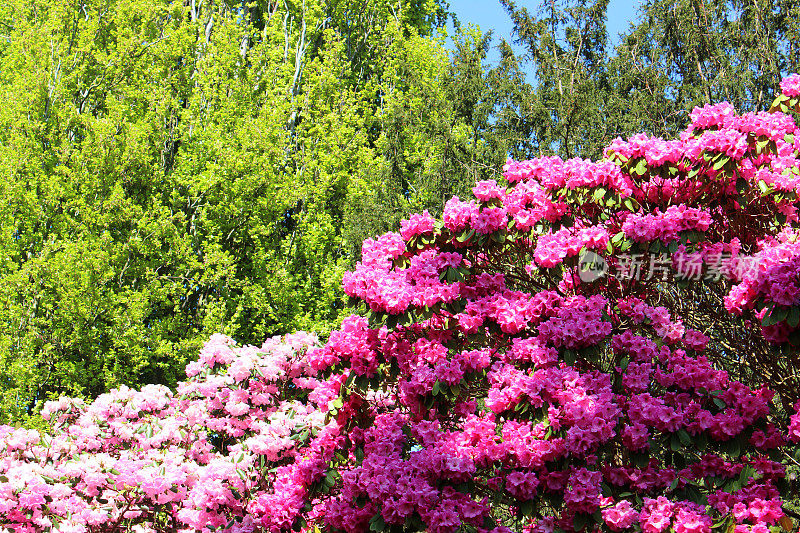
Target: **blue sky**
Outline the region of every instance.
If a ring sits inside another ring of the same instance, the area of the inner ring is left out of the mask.
[[[455,12],[462,24],[467,25],[471,23],[479,26],[483,31],[494,30],[495,37],[504,37],[511,43],[512,25],[511,20],[497,0],[448,0],[450,4],[450,10]],[[610,0],[608,11],[608,27],[612,45],[617,43],[617,35],[627,29],[630,22],[634,21],[638,13],[639,0]],[[531,1],[519,0],[516,5],[527,7],[531,9],[540,4],[538,1]],[[498,59],[498,54],[494,51],[490,53],[489,59],[494,62]]]

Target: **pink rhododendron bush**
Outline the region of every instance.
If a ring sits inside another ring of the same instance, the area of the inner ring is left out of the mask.
[[[304,334],[268,341],[262,348],[236,348],[229,339],[215,335],[187,370],[188,379],[175,393],[160,387],[114,391],[87,405],[68,399],[44,407],[53,428],[46,435],[24,429],[0,428],[0,525],[16,531],[177,531],[181,530],[284,531],[579,532],[762,533],[797,530],[790,505],[800,428],[795,382],[768,372],[780,368],[799,370],[800,321],[799,138],[790,110],[799,108],[800,76],[786,78],[772,111],[739,115],[726,103],[695,109],[681,138],[669,141],[641,135],[611,143],[600,162],[546,158],[506,164],[504,182],[482,181],[473,188],[475,199],[448,201],[440,221],[423,212],[403,222],[400,230],[363,243],[362,262],[344,278],[344,289],[365,312],[347,319],[323,347]],[[739,369],[723,370],[716,362],[734,359],[763,370],[767,385],[739,378]]]
[[[188,380],[174,393],[164,386],[146,386],[140,391],[123,388],[101,396],[90,404],[67,398],[45,404],[43,414],[54,428],[47,434],[0,425],[0,531],[192,531],[222,527],[250,531],[260,523],[260,514],[254,516],[248,511],[261,496],[262,505],[280,491],[283,506],[306,494],[299,482],[280,468],[302,453],[318,454],[329,449],[336,440],[326,437],[333,428],[326,428],[325,416],[338,394],[338,381],[322,382],[312,377],[306,350],[316,342],[315,336],[297,334],[269,340],[260,348],[235,348],[231,339],[215,334],[201,351],[199,361],[187,365]],[[310,462],[292,472],[311,481],[320,465]]]

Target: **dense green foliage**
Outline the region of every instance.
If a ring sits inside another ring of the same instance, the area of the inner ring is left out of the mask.
[[[245,343],[260,344],[267,336],[302,329],[326,333],[342,317],[341,273],[357,259],[362,238],[392,226],[410,210],[439,208],[443,200],[503,163],[505,146],[486,146],[474,125],[478,101],[461,89],[464,76],[483,78],[481,37],[468,32],[459,37],[461,52],[450,58],[438,33],[445,19],[442,7],[432,0],[255,2],[73,1],[12,1],[0,7],[0,92],[5,103],[0,111],[0,195],[0,354],[1,420],[22,421],[36,402],[62,394],[94,396],[116,384],[175,383],[188,358],[212,332],[222,331]],[[477,124],[487,124],[487,111]]]

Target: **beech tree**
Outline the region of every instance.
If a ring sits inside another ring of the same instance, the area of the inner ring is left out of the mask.
[[[177,384],[186,362],[212,332],[223,331],[246,343],[304,328],[325,335],[346,315],[340,276],[356,262],[364,236],[384,232],[414,209],[442,209],[440,195],[464,194],[476,179],[499,171],[506,149],[500,144],[486,156],[468,116],[460,86],[450,81],[467,61],[451,59],[436,31],[444,22],[444,9],[435,1],[174,2],[157,0],[97,2],[6,2],[0,9],[0,89],[7,103],[0,111],[0,166],[3,172],[0,241],[0,420],[20,422],[39,411],[42,402],[64,394],[94,397],[118,385]],[[475,39],[464,34],[464,57],[480,61],[482,51],[467,52]]]

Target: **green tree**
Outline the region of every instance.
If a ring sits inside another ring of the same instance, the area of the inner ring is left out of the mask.
[[[510,0],[501,0],[501,4],[511,16],[517,37],[528,53],[525,58],[532,64],[534,80],[530,80],[534,90],[529,91],[515,119],[529,136],[532,149],[542,153],[556,152],[565,157],[598,153],[607,142],[609,125],[604,108],[609,90],[609,85],[606,74],[607,50],[606,12],[609,0],[580,0],[564,2],[543,2],[538,10],[533,13]]]
[[[569,0],[537,3],[537,9],[529,10],[511,0],[499,0],[514,23],[516,37],[527,53],[519,61],[531,63],[534,77],[526,82],[531,86],[512,115],[521,132],[529,137],[532,149],[543,154],[556,153],[564,157],[599,157],[603,146],[615,137],[643,132],[662,137],[674,136],[688,122],[688,114],[694,107],[727,100],[742,112],[765,108],[776,91],[781,75],[796,71],[800,62],[800,51],[797,44],[800,27],[800,9],[793,1],[769,0],[723,2],[719,0],[649,0],[640,5],[638,17],[613,51],[608,45],[606,0]]]
[[[491,113],[491,97],[484,87],[485,39],[476,32],[465,34],[451,59],[443,45],[444,8],[434,0],[174,2],[164,0],[90,1],[14,0],[0,7],[0,90],[7,104],[0,109],[0,167],[3,171],[0,238],[0,377],[2,421],[21,422],[35,412],[36,403],[61,394],[94,396],[117,384],[176,383],[186,361],[211,332],[221,331],[244,343],[260,344],[265,337],[298,329],[327,333],[344,314],[340,276],[356,260],[363,237],[385,230],[413,208],[441,209],[441,202],[502,163],[507,149],[503,143],[482,141]]]

